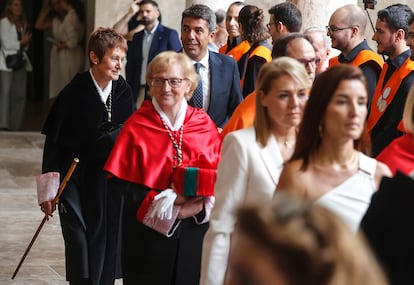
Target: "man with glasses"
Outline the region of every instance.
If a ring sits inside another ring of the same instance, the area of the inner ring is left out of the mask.
[[[315,72],[317,76],[328,68],[329,64],[329,58],[331,50],[331,42],[330,38],[326,34],[325,29],[317,27],[311,27],[304,30],[304,34],[308,36],[311,41],[313,46],[314,46],[319,63],[317,63]]]
[[[273,47],[272,54],[272,59],[277,58],[282,56],[286,56],[291,57],[297,60],[303,64],[309,76],[309,80],[313,83],[315,76],[316,66],[319,62],[314,46],[313,46],[309,37],[303,34],[299,33],[291,33],[280,38],[275,42]]]
[[[279,38],[274,44],[272,54],[273,59],[284,56],[287,56],[295,59],[302,63],[307,71],[311,83],[314,82],[316,66],[319,60],[316,55],[315,49],[311,43],[308,36],[300,33],[292,33]],[[230,132],[249,127],[253,124],[256,112],[256,93],[254,92],[247,96],[235,110],[228,123],[221,133],[222,139]]]
[[[377,86],[374,93],[367,124],[367,128],[371,137],[372,151],[372,156],[376,157],[392,140],[402,135],[403,127],[401,122],[405,101],[409,90],[414,82],[414,62],[410,60],[411,53],[406,41],[409,27],[409,22],[412,15],[412,11],[407,5],[401,4],[395,4],[378,11],[374,34],[372,39],[377,42],[377,47],[378,53],[388,56],[388,58],[382,69]]]
[[[278,4],[269,9],[270,20],[267,26],[272,37],[272,43],[282,36],[287,34],[300,31],[302,26],[302,16],[300,11],[296,5],[290,2],[284,2],[279,4]]]
[[[341,51],[340,55],[330,59],[329,66],[333,66],[342,63],[350,64],[361,68],[367,80],[368,86],[368,108],[370,108],[373,94],[375,90],[382,67],[383,61],[380,56],[369,47],[367,42],[364,38],[365,31],[367,23],[367,18],[363,11],[359,6],[350,4],[340,7],[331,15],[327,29],[327,34],[331,39],[332,48],[335,48]]]

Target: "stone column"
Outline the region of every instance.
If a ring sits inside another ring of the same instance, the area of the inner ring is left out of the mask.
[[[339,1],[335,0],[298,0],[294,1],[289,1],[294,3],[298,6],[302,13],[303,18],[303,22],[302,29],[305,30],[306,28],[314,26],[323,28],[328,25],[331,14],[338,8],[345,5],[350,4],[357,4],[357,0],[343,0]]]

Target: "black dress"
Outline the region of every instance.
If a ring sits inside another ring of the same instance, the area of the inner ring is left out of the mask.
[[[92,284],[113,284],[117,263],[120,259],[117,255],[118,249],[119,221],[122,202],[122,198],[118,191],[107,191],[107,177],[103,170],[103,166],[112,146],[111,136],[101,134],[102,125],[108,125],[108,113],[107,108],[111,108],[111,124],[115,125],[122,124],[134,111],[132,92],[129,86],[122,77],[112,83],[111,102],[103,103],[96,89],[89,71],[77,74],[71,82],[60,92],[49,113],[41,133],[46,135],[43,158],[42,172],[59,171],[62,180],[74,157],[78,157],[80,161],[64,191],[59,202],[59,212],[65,245],[66,269],[66,277],[69,281],[89,278]]]

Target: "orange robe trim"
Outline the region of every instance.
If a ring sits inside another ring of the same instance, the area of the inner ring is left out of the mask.
[[[377,86],[374,93],[369,117],[367,123],[367,129],[370,134],[373,129],[390,104],[394,98],[403,79],[411,73],[414,69],[414,62],[407,58],[403,65],[393,73],[385,85],[383,84],[385,75],[389,66],[386,62],[384,65],[378,81]],[[402,124],[400,123],[398,127],[401,131]]]
[[[373,51],[369,50],[361,50],[357,55],[349,64],[353,65],[354,66],[359,66],[369,61],[373,61],[377,63],[380,67],[383,66],[384,63],[382,59],[378,54]],[[339,57],[337,56],[332,58],[329,61],[329,67],[330,67],[341,64],[339,61]]]
[[[237,107],[233,113],[229,120],[220,134],[223,139],[228,133],[233,131],[246,128],[252,126],[254,122],[256,110],[256,92],[254,91],[247,96]]]
[[[219,48],[219,53],[222,54],[226,54],[226,49],[227,51],[228,44],[227,44],[223,45],[223,46]]]
[[[272,53],[270,49],[265,46],[259,45],[253,50],[249,56],[247,61],[248,61],[254,56],[258,56],[263,58],[267,61],[265,62],[270,62],[272,59]],[[245,73],[240,81],[241,87],[245,86],[244,85],[244,83]]]
[[[249,41],[244,40],[238,45],[229,51],[227,54],[228,55],[234,58],[234,59],[237,63],[245,53],[250,49],[250,44],[247,42]],[[227,48],[227,44],[225,47]]]

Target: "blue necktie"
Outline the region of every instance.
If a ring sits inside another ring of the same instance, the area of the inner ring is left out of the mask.
[[[203,99],[202,82],[201,77],[190,101],[190,102],[194,107],[201,108],[203,107]],[[194,64],[196,71],[199,75],[199,70],[201,66],[201,63],[198,62]]]

